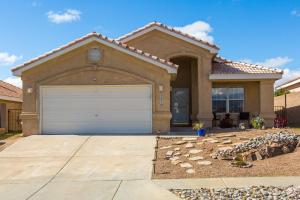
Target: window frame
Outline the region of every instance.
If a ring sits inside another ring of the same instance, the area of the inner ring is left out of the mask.
[[[211,89],[225,89],[226,93],[226,99],[216,99],[214,101],[213,96],[213,92],[212,95],[212,102],[215,101],[223,101],[225,100],[226,102],[226,112],[215,112],[218,113],[223,114],[227,113],[234,114],[238,114],[239,112],[238,113],[236,112],[229,112],[230,108],[229,109],[230,103],[230,101],[233,100],[241,100],[243,101],[242,106],[242,110],[241,112],[244,112],[245,100],[245,88],[243,87],[236,86],[234,87],[228,86],[226,87],[214,87]],[[229,89],[233,89],[234,88],[238,88],[243,90],[243,98],[241,99],[233,99],[235,98],[230,99],[229,96]]]

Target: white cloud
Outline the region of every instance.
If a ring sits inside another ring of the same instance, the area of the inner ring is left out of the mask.
[[[7,53],[8,52],[0,52],[0,66],[5,66],[14,64],[16,61],[22,59],[22,56],[19,56]]]
[[[262,66],[276,68],[280,68],[280,67],[285,65],[286,64],[291,62],[292,60],[292,59],[286,56],[282,57],[280,56],[278,57],[270,58],[260,62],[254,62],[250,59],[242,59],[239,61],[253,64],[261,65]]]
[[[177,29],[185,33],[192,35],[197,38],[208,42],[213,44],[214,40],[213,36],[209,35],[213,30],[211,26],[207,23],[203,21],[197,21],[195,22],[182,27],[175,27],[175,29]]]
[[[22,82],[21,78],[17,77],[7,77],[7,78],[2,81],[4,81],[20,88],[22,88]]]
[[[78,10],[72,9],[68,9],[63,13],[59,12],[55,12],[51,11],[47,12],[47,14],[49,21],[58,24],[65,23],[69,23],[75,21],[79,21],[80,19],[81,12]]]
[[[266,61],[258,62],[254,62],[250,59],[243,59],[239,61],[243,62],[261,65],[267,67],[280,68],[282,69],[284,73],[281,80],[276,81],[275,86],[279,85],[285,82],[295,78],[300,77],[300,68],[293,69],[285,67],[284,66],[289,63],[292,62],[293,59],[290,58],[286,56],[282,57],[283,56],[278,56],[280,57],[271,58],[264,60]]]
[[[291,11],[291,15],[295,16],[300,17],[300,11],[296,10],[292,10],[294,11]]]

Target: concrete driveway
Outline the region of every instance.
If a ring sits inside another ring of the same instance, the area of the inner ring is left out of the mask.
[[[154,156],[155,136],[149,136],[47,136],[32,136],[24,138],[15,143],[0,153],[0,199],[12,200],[35,199],[41,199],[46,200],[59,199],[95,199],[99,200],[118,199],[178,199],[173,194],[155,184],[151,180],[152,160]]]

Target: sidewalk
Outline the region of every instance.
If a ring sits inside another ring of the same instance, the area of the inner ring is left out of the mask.
[[[288,177],[245,177],[223,178],[214,178],[192,179],[161,179],[163,180],[157,179],[151,181],[156,184],[166,189],[188,189],[209,188],[214,188],[237,187],[246,187],[263,185],[266,186],[277,186],[282,187],[291,185],[300,186],[300,176],[292,176]]]

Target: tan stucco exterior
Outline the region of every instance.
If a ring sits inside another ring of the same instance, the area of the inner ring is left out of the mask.
[[[16,102],[10,101],[0,100],[0,112],[1,118],[0,116],[1,121],[0,123],[1,125],[0,129],[1,127],[2,132],[7,132],[9,127],[9,110],[13,109],[20,110],[22,107],[22,103],[20,102]],[[10,119],[11,123],[17,123],[11,120],[16,120],[16,118],[15,117],[19,117],[18,116],[14,116],[14,117],[14,119]]]
[[[273,90],[274,80],[257,80],[213,81],[209,80],[209,76],[212,70],[212,65],[215,55],[208,50],[156,30],[153,30],[127,42],[129,45],[150,53],[166,60],[170,60],[179,65],[177,76],[169,73],[165,70],[150,62],[145,61],[95,41],[75,49],[65,54],[50,60],[22,73],[23,87],[23,112],[22,116],[23,124],[23,131],[25,135],[40,134],[40,103],[39,90],[40,86],[51,85],[129,85],[148,84],[152,85],[152,122],[153,132],[166,132],[170,131],[170,121],[172,116],[170,110],[171,93],[172,87],[184,85],[190,89],[190,117],[192,121],[200,120],[208,127],[212,127],[212,100],[211,93],[212,87],[219,87],[240,86],[245,88],[245,111],[255,114],[260,114],[266,119],[266,126],[271,127],[273,126],[274,113],[273,108]],[[87,57],[88,50],[95,47],[100,48],[102,55],[101,60],[97,63],[90,63]],[[181,61],[180,58],[189,58],[189,61]],[[160,92],[158,88],[161,84],[164,89]],[[161,95],[163,99],[163,104],[160,103]],[[191,68],[182,69],[185,65]],[[33,92],[28,92],[31,87]],[[184,80],[185,77],[190,80]]]
[[[149,63],[140,60],[131,56],[95,42],[73,51],[67,54],[57,58],[25,72],[22,76],[23,84],[23,112],[22,116],[23,124],[23,132],[27,135],[40,133],[39,120],[39,87],[45,85],[120,85],[125,84],[129,85],[142,84],[148,84],[152,85],[152,94],[154,94],[152,100],[153,122],[153,132],[159,131],[164,132],[169,131],[171,114],[169,109],[170,105],[170,85],[171,75],[167,71]],[[102,58],[100,62],[96,64],[89,64],[87,57],[88,48],[98,46],[102,52]],[[164,100],[163,106],[159,102],[160,93],[158,90],[158,85],[163,85],[164,89],[162,93]],[[34,88],[32,93],[27,92],[28,88]]]

